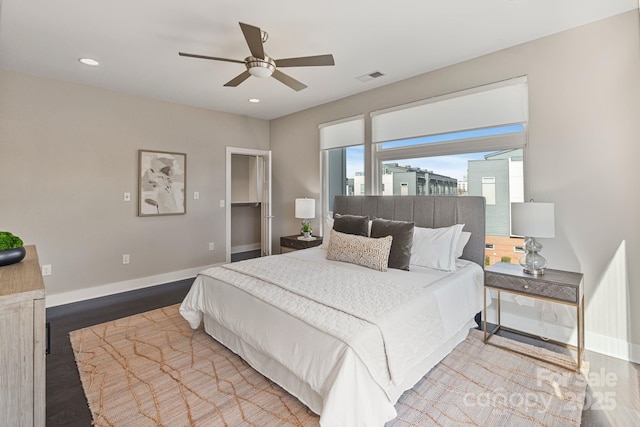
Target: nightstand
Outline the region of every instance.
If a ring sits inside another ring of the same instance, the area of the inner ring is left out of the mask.
[[[520,265],[507,263],[497,263],[485,269],[484,310],[483,314],[484,326],[484,343],[496,346],[563,367],[565,366],[492,343],[490,339],[493,334],[501,329],[524,335],[536,337],[531,334],[502,326],[500,318],[501,308],[501,293],[506,292],[512,294],[520,295],[540,300],[568,305],[575,308],[577,323],[577,346],[552,340],[547,341],[555,344],[576,349],[577,355],[576,368],[580,371],[584,354],[584,307],[583,274],[579,273],[559,270],[546,269],[543,275],[536,276],[524,273]],[[493,290],[497,292],[497,326],[491,331],[487,330],[487,290]]]
[[[312,240],[304,239],[299,234],[297,235],[285,236],[280,238],[281,253],[283,253],[310,248],[318,246],[322,244],[322,237],[313,236]]]

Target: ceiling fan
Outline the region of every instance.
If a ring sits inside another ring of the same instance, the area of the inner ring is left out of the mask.
[[[278,70],[281,67],[320,66],[331,66],[335,65],[332,54],[303,57],[299,57],[282,59],[274,59],[267,55],[264,50],[264,44],[268,38],[268,33],[257,27],[243,23],[239,23],[250,51],[251,55],[242,60],[231,59],[179,52],[180,56],[245,64],[247,69],[224,85],[228,87],[236,87],[241,83],[251,76],[262,78],[271,76],[296,91],[300,91],[308,86]]]

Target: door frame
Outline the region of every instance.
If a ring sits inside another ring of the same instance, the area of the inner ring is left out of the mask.
[[[263,183],[263,199],[261,211],[261,253],[269,255],[272,253],[271,230],[272,209],[271,208],[271,191],[272,187],[271,180],[271,150],[261,150],[226,146],[225,207],[226,211],[225,218],[225,238],[226,262],[231,263],[231,198],[232,188],[231,184],[232,176],[232,155],[245,155],[264,158],[265,171],[268,177],[268,182]],[[267,230],[264,229],[266,223]]]

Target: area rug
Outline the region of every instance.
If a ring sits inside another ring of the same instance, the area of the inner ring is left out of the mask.
[[[278,386],[254,370],[240,358],[210,337],[202,329],[192,330],[178,312],[178,304],[71,332],[70,336],[83,387],[96,426],[319,426],[319,417]],[[471,329],[469,336],[412,388],[404,393],[396,404],[398,416],[386,426],[579,426],[586,388],[586,368],[580,373],[554,366],[482,343],[482,332]],[[498,337],[493,337],[501,343],[557,361],[571,363],[563,356],[535,347]]]

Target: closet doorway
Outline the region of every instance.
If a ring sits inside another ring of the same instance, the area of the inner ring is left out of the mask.
[[[272,255],[271,244],[272,213],[271,208],[271,151],[231,147],[226,148],[226,262],[232,262],[232,254],[234,259],[243,259],[260,256]]]

